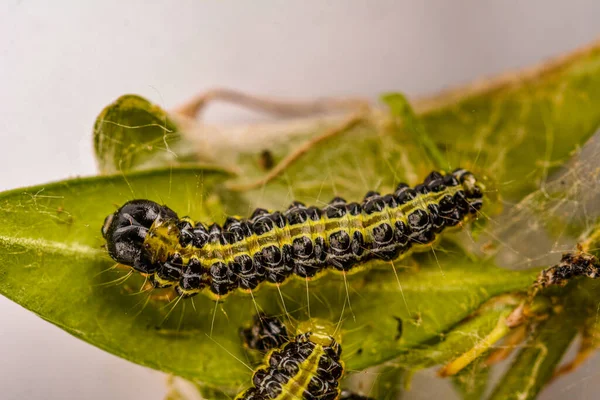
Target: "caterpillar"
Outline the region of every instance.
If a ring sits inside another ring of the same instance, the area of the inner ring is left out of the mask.
[[[367,193],[362,203],[348,202],[338,196],[322,209],[295,202],[284,212],[270,212],[258,207],[248,220],[228,217],[223,226],[213,224],[207,227],[186,217],[180,219],[174,211],[167,207],[148,200],[131,200],[105,219],[102,229],[109,255],[120,264],[126,265],[147,276],[154,287],[174,287],[182,297],[190,297],[208,288],[208,292],[219,298],[237,289],[250,292],[264,282],[281,283],[291,276],[309,278],[329,267],[342,271],[348,271],[372,259],[393,260],[413,249],[432,244],[438,234],[447,227],[455,226],[477,213],[483,204],[483,186],[470,171],[458,169],[451,173],[431,172],[422,183],[412,188],[402,182],[392,194],[382,195],[373,191]]]
[[[600,278],[600,261],[593,255],[582,252],[568,252],[563,254],[559,263],[540,272],[530,291],[530,296],[535,295],[538,291],[551,286],[564,286],[573,278],[584,276],[593,279]]]
[[[244,344],[247,348],[265,353],[272,349],[279,347],[289,341],[289,337],[286,326],[279,318],[272,316],[268,316],[262,312],[254,316],[252,327],[246,328],[240,328],[240,335]]]
[[[342,350],[339,340],[330,335],[332,328],[329,324],[318,320],[307,321],[298,327],[299,334],[293,339],[289,338],[285,325],[277,318],[260,313],[254,317],[254,325],[240,331],[243,341],[247,347],[266,353],[265,364],[260,366],[253,374],[253,386],[238,395],[235,400],[261,400],[266,399],[289,400],[333,400],[337,399],[356,400],[373,400],[347,391],[340,392],[339,383],[344,371],[344,365],[340,358]]]

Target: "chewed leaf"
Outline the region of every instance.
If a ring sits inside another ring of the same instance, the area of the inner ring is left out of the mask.
[[[596,44],[558,60],[491,80],[485,83],[457,89],[451,93],[418,100],[414,103],[415,115],[393,105],[391,113],[377,109],[365,113],[358,122],[337,117],[271,124],[227,130],[213,131],[178,114],[169,114],[137,96],[125,96],[106,108],[97,120],[95,132],[96,156],[102,172],[123,171],[201,161],[226,167],[239,173],[235,186],[257,188],[249,193],[252,198],[277,199],[292,189],[297,196],[315,199],[336,192],[353,193],[364,188],[385,187],[400,180],[415,182],[442,160],[447,162],[444,168],[466,167],[493,179],[504,198],[512,201],[522,198],[542,183],[553,169],[563,164],[577,147],[585,142],[600,124],[600,111],[596,105],[600,100],[600,44]],[[263,192],[264,183],[275,182]],[[339,134],[331,135],[337,129]]]
[[[466,260],[461,252],[445,244],[436,255],[419,255],[419,270],[405,269],[406,263],[397,263],[398,281],[389,263],[375,263],[365,270],[347,277],[329,273],[314,282],[292,281],[280,288],[264,287],[251,296],[234,293],[220,304],[203,295],[190,299],[165,303],[141,291],[145,280],[136,274],[129,276],[129,270],[114,269],[114,262],[106,255],[100,230],[105,217],[119,205],[132,198],[147,198],[167,204],[182,216],[186,214],[203,221],[221,221],[232,208],[249,209],[240,198],[223,190],[220,184],[226,176],[218,170],[173,169],[73,180],[7,192],[0,196],[0,266],[0,292],[11,299],[72,334],[96,346],[137,363],[235,391],[250,380],[251,371],[243,363],[250,359],[242,345],[237,331],[250,322],[257,309],[284,316],[288,312],[292,322],[318,317],[341,322],[345,361],[350,370],[359,370],[396,357],[402,352],[436,338],[450,329],[492,297],[503,293],[525,290],[535,276],[535,271],[505,271],[490,264]],[[404,321],[402,331],[398,331],[398,320]]]
[[[244,167],[239,179],[243,188],[256,188],[248,195],[274,198],[290,190],[296,195],[313,198],[358,191],[364,187],[384,189],[401,180],[413,182],[443,161],[445,170],[463,166],[491,179],[490,190],[499,192],[503,199],[510,201],[521,199],[544,182],[550,173],[565,163],[573,152],[590,138],[600,123],[600,109],[596,106],[600,100],[600,43],[557,61],[549,62],[534,70],[530,69],[480,85],[476,89],[460,88],[450,95],[415,102],[416,117],[398,95],[385,97],[390,109],[389,114],[377,110],[364,114],[361,122],[352,124],[352,120],[330,122],[325,129],[314,132],[298,143],[301,136],[295,136],[295,146],[264,145],[280,164],[268,171],[261,171],[257,162],[258,152],[238,156]]]
[[[512,200],[521,198],[545,180],[551,170],[563,164],[574,150],[588,139],[600,124],[600,109],[596,106],[600,100],[600,42],[557,60],[550,61],[535,68],[519,72],[464,89],[460,88],[435,102],[423,105],[427,109],[422,115],[422,121],[426,130],[444,151],[451,165],[463,164],[467,160],[479,166],[501,185],[500,189],[503,197]]]
[[[135,95],[124,95],[105,108],[96,119],[93,132],[94,146],[96,158],[100,172],[106,174],[137,169],[146,169],[161,166],[179,164],[198,160],[188,142],[182,137],[177,124],[165,110],[143,98]]]

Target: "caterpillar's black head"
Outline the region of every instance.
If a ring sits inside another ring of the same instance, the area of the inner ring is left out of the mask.
[[[143,273],[152,273],[158,266],[151,263],[144,253],[144,241],[149,230],[157,220],[177,220],[177,214],[167,207],[148,200],[132,200],[123,205],[120,209],[106,217],[102,230],[102,234],[106,241],[109,255],[118,263],[130,266]]]
[[[472,173],[464,169],[456,169],[452,174],[460,183],[463,187],[466,199],[469,204],[469,207],[471,214],[482,208],[483,203],[483,199],[484,185],[479,181],[476,178]]]
[[[265,353],[275,348],[280,347],[284,344],[290,341],[285,324],[280,319],[275,316],[269,316],[261,312],[254,316],[254,324],[249,328],[244,328],[240,329],[240,334],[246,346],[251,349],[260,351]]]

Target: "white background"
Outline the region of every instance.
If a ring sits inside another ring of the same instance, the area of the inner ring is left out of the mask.
[[[389,1],[267,2],[129,1],[105,0],[100,2],[4,0],[0,8],[0,190],[95,173],[91,142],[91,130],[95,117],[104,106],[123,93],[138,93],[170,109],[201,90],[217,86],[226,86],[261,94],[304,98],[335,95],[361,95],[373,98],[382,91],[400,90],[412,95],[423,94],[515,67],[524,66],[584,44],[600,35],[600,1],[426,1]],[[123,361],[76,339],[7,300],[0,297],[0,396],[5,399],[160,399],[165,395],[162,374]],[[597,397],[600,372],[592,367],[597,358],[579,372],[544,392],[543,399]],[[410,398],[439,398],[417,378]],[[216,108],[211,113],[213,120],[237,118],[230,109]]]

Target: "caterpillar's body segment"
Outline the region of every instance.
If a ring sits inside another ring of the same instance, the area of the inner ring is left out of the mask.
[[[340,395],[339,381],[343,373],[343,365],[340,359],[341,347],[333,337],[310,331],[300,335],[280,348],[271,351],[266,358],[266,364],[255,371],[253,378],[253,387],[245,391],[235,398],[239,400],[264,400],[262,399],[293,400],[301,399],[308,400],[331,400],[338,399]]]
[[[254,316],[253,326],[240,329],[240,335],[246,347],[252,350],[256,350],[265,353],[273,349],[281,346],[290,340],[285,324],[278,318],[261,313]]]
[[[118,262],[149,276],[155,287],[175,286],[179,294],[185,297],[193,296],[206,288],[219,297],[238,289],[250,292],[263,282],[281,283],[291,276],[312,277],[328,267],[347,272],[357,265],[373,259],[393,260],[415,247],[431,244],[438,233],[447,227],[455,226],[481,209],[483,187],[469,171],[459,169],[446,175],[433,171],[422,183],[413,188],[401,183],[393,194],[383,195],[369,191],[362,203],[349,203],[338,197],[323,208],[311,207],[295,202],[284,212],[271,212],[257,208],[249,219],[228,218],[223,226],[215,224],[208,227],[185,218],[179,219],[176,213],[167,207],[148,200],[132,200],[106,218],[102,231],[110,256]]]
[[[347,391],[340,392],[339,383],[345,369],[340,357],[342,351],[339,338],[329,335],[335,330],[331,324],[317,319],[306,321],[298,326],[298,335],[290,341],[285,324],[277,318],[260,313],[254,317],[253,326],[239,331],[246,347],[266,354],[265,363],[254,372],[253,379],[253,387],[236,396],[236,400],[260,400],[264,399],[297,400],[330,399],[373,400]]]
[[[594,255],[582,252],[568,252],[563,254],[559,263],[540,272],[531,290],[532,295],[536,294],[539,290],[552,286],[565,286],[571,279],[584,276],[593,279],[600,278],[600,261]]]

